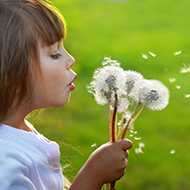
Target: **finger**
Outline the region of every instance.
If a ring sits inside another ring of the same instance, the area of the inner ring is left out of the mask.
[[[125,151],[131,148],[133,145],[131,141],[127,139],[124,139],[116,142],[118,146],[124,150]]]
[[[129,151],[127,150],[125,151],[124,152],[125,158],[127,158],[129,154]]]

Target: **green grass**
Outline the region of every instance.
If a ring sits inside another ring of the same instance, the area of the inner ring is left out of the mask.
[[[122,1],[90,0],[54,0],[53,2],[63,14],[67,22],[68,34],[64,42],[65,48],[76,58],[76,63],[73,69],[78,73],[78,77],[75,83],[76,88],[71,97],[71,101],[63,108],[46,110],[40,117],[40,119],[30,118],[38,130],[52,140],[57,141],[61,147],[61,160],[62,164],[71,164],[64,171],[71,181],[95,148],[90,146],[97,142],[97,147],[108,141],[108,127],[106,106],[103,107],[96,104],[91,94],[87,93],[86,86],[91,80],[91,75],[96,68],[100,66],[104,56],[109,56],[120,61],[123,68],[135,70],[143,74],[145,78],[161,80],[170,89],[170,104],[164,111],[154,112],[146,109],[136,123],[135,128],[138,132],[138,137],[142,138],[141,142],[145,142],[144,153],[137,158],[134,153],[134,149],[139,143],[132,139],[134,146],[130,152],[128,165],[126,174],[116,185],[117,190],[189,190],[190,188],[190,166],[189,155],[190,135],[189,119],[190,111],[189,107],[190,103],[189,99],[184,98],[184,94],[190,93],[189,84],[190,74],[180,74],[180,68],[183,67],[183,63],[188,64],[190,57],[190,40],[189,36],[190,27],[189,23],[190,13],[189,9],[190,3],[188,0],[162,0],[158,1],[150,0],[126,0]],[[146,61],[141,58],[141,53],[148,54],[148,50],[158,55],[154,58],[150,56]],[[182,54],[178,56],[174,56],[174,52],[182,50]],[[170,83],[168,78],[176,78],[176,83]],[[176,150],[175,154],[169,154],[172,149]],[[175,85],[180,85],[181,89],[177,89]]]

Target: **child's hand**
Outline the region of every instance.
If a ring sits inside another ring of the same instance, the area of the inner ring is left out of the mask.
[[[93,190],[97,190],[101,188],[103,184],[108,183],[114,182],[119,179],[124,175],[127,164],[128,151],[132,146],[132,142],[128,140],[124,139],[113,143],[108,143],[103,145],[93,152],[83,167],[80,171],[75,179],[75,180],[70,189],[75,189],[75,187],[85,190],[89,189]]]
[[[127,164],[128,151],[132,146],[132,145],[131,141],[127,140],[122,140],[112,143],[108,143],[103,145],[95,151],[92,154],[89,158],[86,164],[93,172],[94,173],[93,175],[101,179],[99,180],[102,181],[102,184],[110,182],[113,182],[119,179],[124,175]]]

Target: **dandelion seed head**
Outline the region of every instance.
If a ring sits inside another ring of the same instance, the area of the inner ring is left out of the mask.
[[[107,84],[109,89],[112,90],[116,90],[115,83],[116,85],[116,78],[112,75],[110,75],[110,77],[109,75],[107,79],[105,79],[105,83]]]
[[[126,92],[129,93],[130,93],[131,90],[134,86],[135,82],[137,82],[139,80],[143,79],[143,76],[139,73],[135,71],[127,70],[126,72],[125,70],[126,78]]]
[[[124,112],[128,107],[129,105],[129,100],[125,97],[123,97],[119,99],[118,102],[117,108],[117,112],[120,113]]]
[[[101,105],[104,105],[109,102],[113,102],[114,100],[115,92],[116,90],[119,97],[122,94],[126,94],[125,90],[124,92],[125,82],[125,73],[123,69],[121,67],[117,66],[116,65],[115,61],[112,61],[115,63],[111,65],[107,65],[101,68],[96,69],[93,75],[93,79],[90,84],[91,85],[87,86],[89,92],[93,94],[97,103]],[[110,58],[109,61],[110,63]]]
[[[169,101],[169,91],[167,87],[159,81],[157,80],[150,80],[144,79],[140,81],[135,85],[133,92],[131,92],[131,96],[137,101],[139,101],[147,107],[152,110],[161,110],[165,108],[168,105]]]

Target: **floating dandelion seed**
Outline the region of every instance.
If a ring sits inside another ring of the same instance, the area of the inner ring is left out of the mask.
[[[141,137],[134,137],[134,140],[138,140],[137,141],[141,140]]]
[[[147,60],[148,58],[149,57],[145,54],[141,53],[142,57],[143,58]]]
[[[183,63],[184,67],[183,69],[182,67],[180,73],[190,73],[190,65],[188,63],[188,67],[185,63],[184,65]]]
[[[143,154],[144,153],[140,147],[136,148],[135,149],[135,153],[138,154],[142,153]]]
[[[182,87],[178,85],[174,86],[178,89],[180,89]]]
[[[145,145],[145,144],[141,142],[140,141],[139,146],[138,148],[135,148],[135,153],[137,154],[141,154],[142,153],[143,155],[144,151],[143,153],[142,149]]]
[[[140,148],[144,147],[146,145],[144,143],[140,142],[139,145]]]
[[[170,152],[170,154],[175,154],[176,152],[173,148]]]
[[[131,90],[134,86],[135,82],[136,82],[143,79],[143,76],[139,73],[135,71],[127,70],[126,72],[125,70],[126,78],[126,92],[129,93],[130,93]]]
[[[170,78],[169,81],[171,83],[175,82],[176,80],[176,78]]]
[[[181,49],[180,51],[174,53],[175,56],[181,54],[182,53]]]
[[[190,94],[185,94],[184,96],[185,98],[189,98],[190,96]]]
[[[152,53],[153,52],[148,52],[151,56],[156,57],[156,54]]]
[[[92,147],[96,147],[98,145],[95,143],[90,146]]]

